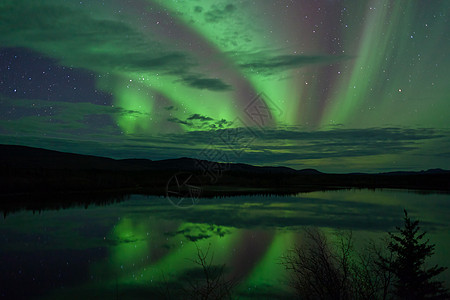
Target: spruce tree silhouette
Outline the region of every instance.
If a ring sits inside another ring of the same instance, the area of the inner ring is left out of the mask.
[[[436,265],[428,269],[424,266],[425,260],[433,255],[435,246],[434,244],[429,244],[429,240],[423,241],[426,232],[420,233],[419,221],[413,221],[409,218],[406,210],[404,210],[404,224],[403,228],[397,227],[399,234],[389,233],[391,240],[388,246],[389,251],[393,254],[393,260],[381,257],[381,266],[393,273],[395,277],[393,292],[396,299],[450,299],[450,294],[441,281],[433,280],[433,278],[447,269],[447,268]]]

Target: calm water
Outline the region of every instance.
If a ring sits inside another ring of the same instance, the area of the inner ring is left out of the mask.
[[[240,279],[236,294],[239,298],[259,298],[263,295],[274,297],[286,295],[286,273],[279,263],[279,257],[297,242],[303,226],[318,226],[330,233],[337,229],[352,229],[357,243],[380,237],[384,232],[402,224],[403,208],[407,209],[411,216],[419,218],[423,228],[428,231],[430,240],[438,245],[432,262],[450,266],[450,194],[419,194],[407,191],[385,190],[342,190],[301,194],[289,197],[273,196],[267,197],[255,196],[209,199],[200,199],[193,208],[181,209],[174,206],[165,198],[138,196],[131,196],[128,201],[109,205],[44,211],[37,213],[26,211],[10,214],[0,222],[0,296],[11,298],[30,297],[79,299],[84,298],[137,299],[149,299],[164,288],[194,275],[196,265],[191,261],[197,252],[196,247],[206,250],[209,246],[214,256],[214,264],[226,264],[226,270],[229,275]],[[448,270],[443,278],[450,283],[450,275]]]

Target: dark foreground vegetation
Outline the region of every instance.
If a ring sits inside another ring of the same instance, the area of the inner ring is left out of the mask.
[[[209,245],[205,251],[201,249],[197,246],[197,256],[191,261],[198,267],[184,278],[184,282],[179,284],[176,286],[171,286],[163,273],[164,282],[159,288],[157,293],[159,298],[166,299],[233,299],[233,290],[238,283],[238,279],[234,278],[227,278],[226,273],[225,264],[219,265],[213,264],[214,258],[214,254]]]
[[[366,249],[359,251],[354,250],[351,233],[345,233],[338,235],[336,241],[330,242],[320,230],[312,229],[305,231],[305,244],[296,246],[282,261],[286,268],[292,271],[291,284],[299,298],[304,299],[449,299],[450,295],[442,282],[434,278],[447,268],[436,266],[426,267],[425,260],[433,255],[435,245],[430,244],[425,238],[425,232],[420,232],[419,222],[410,220],[405,210],[404,224],[402,228],[397,227],[398,233],[389,233],[384,245],[371,243]]]
[[[420,230],[419,221],[412,221],[405,211],[403,228],[397,227],[397,233],[390,233],[380,242],[372,242],[357,251],[354,246],[351,232],[340,232],[331,238],[326,236],[323,231],[316,228],[306,229],[303,234],[302,244],[296,246],[280,259],[280,263],[286,268],[290,285],[295,296],[300,299],[324,299],[328,300],[342,299],[398,299],[411,300],[434,299],[450,299],[450,293],[443,283],[435,278],[447,269],[436,265],[429,267],[425,261],[434,254],[434,246],[425,237],[426,233]],[[197,257],[193,260],[198,266],[198,276],[191,276],[176,287],[170,286],[167,282],[161,286],[159,296],[166,299],[234,299],[236,295],[234,291],[239,282],[236,278],[226,278],[225,265],[213,265],[213,255],[208,247],[207,251],[197,248]]]

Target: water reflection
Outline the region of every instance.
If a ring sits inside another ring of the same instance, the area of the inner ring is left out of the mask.
[[[78,207],[83,207],[86,209],[90,206],[103,206],[121,202],[129,199],[130,195],[123,193],[113,192],[115,193],[102,192],[100,193],[92,193],[88,194],[82,193],[56,194],[29,194],[7,195],[0,196],[0,211],[5,219],[10,214],[25,210],[31,211],[34,213],[39,213],[45,210],[57,210]]]
[[[450,245],[450,221],[446,218],[450,208],[450,196],[446,194],[420,194],[389,190],[378,191],[360,190],[343,190],[339,191],[315,192],[284,197],[278,196],[248,196],[202,199],[191,209],[178,209],[161,197],[132,196],[125,202],[123,197],[112,201],[116,204],[105,206],[74,207],[58,211],[50,210],[35,214],[26,210],[18,211],[2,220],[0,227],[0,259],[2,266],[1,282],[6,282],[0,288],[1,295],[8,297],[42,296],[46,298],[134,298],[147,298],[159,295],[163,286],[175,287],[198,271],[198,266],[193,261],[198,247],[205,250],[210,246],[214,254],[214,264],[226,264],[227,276],[241,279],[237,291],[239,297],[257,298],[262,295],[288,297],[285,269],[278,263],[281,255],[298,241],[298,232],[302,226],[319,226],[330,232],[338,228],[353,230],[356,240],[363,241],[370,237],[375,237],[401,223],[403,208],[407,208],[411,216],[420,218],[423,228],[430,232],[431,241],[437,244],[434,260],[443,265],[450,265],[445,251]],[[107,202],[89,202],[95,204]]]

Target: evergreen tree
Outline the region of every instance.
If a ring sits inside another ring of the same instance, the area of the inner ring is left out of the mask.
[[[450,295],[447,289],[443,286],[443,282],[432,280],[435,276],[443,272],[446,268],[436,265],[427,269],[424,265],[426,259],[434,254],[435,244],[429,244],[429,240],[423,241],[426,232],[420,233],[419,221],[413,221],[409,218],[406,210],[404,210],[405,215],[403,228],[396,227],[399,233],[389,233],[391,240],[388,246],[389,251],[393,254],[393,260],[381,257],[381,266],[391,272],[395,277],[393,292],[396,298],[403,299],[449,299]]]

